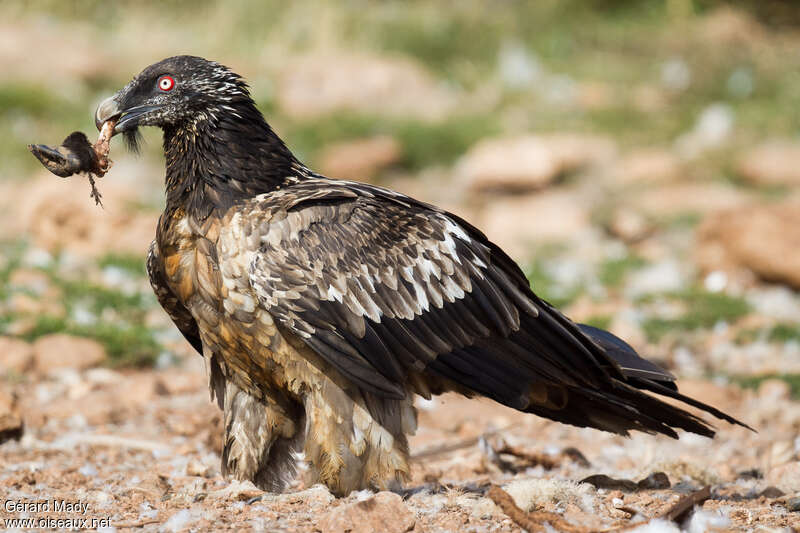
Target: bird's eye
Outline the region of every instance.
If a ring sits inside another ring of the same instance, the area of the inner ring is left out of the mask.
[[[165,91],[169,91],[173,89],[175,85],[175,82],[173,78],[167,75],[164,75],[159,78],[158,82],[158,86],[160,90]]]

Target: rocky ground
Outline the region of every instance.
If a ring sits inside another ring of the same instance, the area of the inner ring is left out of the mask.
[[[625,9],[611,17],[576,8],[563,13],[549,1],[519,7],[515,17],[464,6],[447,12],[421,1],[400,10],[391,1],[366,11],[298,2],[272,13],[250,4],[228,9],[206,2],[178,26],[152,16],[152,4],[116,14],[104,2],[82,17],[51,4],[47,13],[9,7],[0,29],[0,116],[0,483],[0,518],[91,518],[99,530],[430,531],[791,531],[800,529],[800,165],[797,108],[800,32],[730,7],[688,13],[680,0],[658,17]],[[220,414],[209,398],[203,365],[157,305],[144,274],[143,260],[163,201],[159,138],[153,133],[140,158],[112,143],[113,170],[98,183],[106,208],[95,207],[82,177],[60,180],[42,170],[24,149],[28,142],[56,143],[74,128],[90,132],[93,102],[117,88],[145,64],[185,48],[227,61],[247,77],[269,120],[306,161],[330,176],[373,181],[445,207],[481,228],[523,265],[535,291],[580,321],[610,329],[678,376],[681,390],[750,424],[757,432],[720,423],[716,440],[684,435],[678,441],[638,434],[629,439],[552,423],[486,402],[447,396],[419,404],[420,428],[412,440],[413,474],[403,495],[361,492],[336,500],[322,486],[307,487],[301,477],[286,495],[269,494],[219,476]],[[16,503],[57,501],[84,503],[80,510],[12,508]],[[278,21],[267,37],[249,19]],[[24,52],[59,49],[60,56]],[[693,497],[685,513],[674,510]]]

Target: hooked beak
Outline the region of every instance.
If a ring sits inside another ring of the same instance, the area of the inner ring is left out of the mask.
[[[118,120],[114,129],[113,134],[122,133],[129,130],[134,129],[138,126],[139,120],[142,116],[149,112],[159,108],[161,106],[147,105],[139,106],[127,109],[121,109],[117,100],[117,94],[108,98],[99,104],[95,114],[95,124],[99,132],[102,128],[104,123],[113,119]]]

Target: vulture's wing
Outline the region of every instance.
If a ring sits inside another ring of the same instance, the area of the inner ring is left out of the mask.
[[[160,304],[185,338],[195,349],[199,354],[203,355],[203,348],[197,323],[187,308],[182,304],[168,285],[162,262],[156,241],[152,241],[149,249],[146,263],[146,267],[151,286]]]
[[[669,406],[627,384],[622,369],[602,347],[561,314],[533,294],[520,267],[476,229],[453,215],[387,190],[356,183],[316,180],[295,185],[271,199],[274,214],[250,267],[251,282],[263,306],[280,322],[344,375],[364,389],[388,397],[402,397],[406,392],[404,385],[412,371],[442,377],[515,408],[583,426],[589,425],[620,432],[633,428],[672,434],[671,424],[708,435],[712,431],[689,414]],[[670,413],[658,420],[646,412],[654,403]],[[671,381],[671,375],[651,376],[657,381]]]

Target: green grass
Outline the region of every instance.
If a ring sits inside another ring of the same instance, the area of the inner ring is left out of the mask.
[[[613,319],[612,315],[594,315],[589,317],[582,321],[582,323],[604,330],[608,330],[610,326]]]
[[[650,340],[658,341],[666,335],[675,332],[682,332],[710,328],[720,321],[732,322],[750,313],[750,306],[744,299],[718,292],[711,292],[698,288],[656,296],[650,295],[642,301],[647,302],[662,298],[685,303],[686,311],[680,316],[673,318],[650,317],[645,320],[642,325],[644,332]]]
[[[109,357],[108,364],[113,367],[130,366],[147,366],[153,364],[162,349],[158,342],[154,339],[153,331],[141,324],[107,323],[102,321],[91,325],[77,325],[64,318],[48,316],[37,317],[33,328],[20,337],[32,341],[42,336],[55,333],[63,333],[93,339],[103,344]]]
[[[729,377],[731,381],[745,388],[750,388],[755,389],[759,387],[761,383],[767,380],[776,379],[784,381],[790,386],[791,396],[796,399],[800,399],[800,374],[793,374],[769,374],[753,376],[734,375]]]
[[[65,310],[65,316],[40,315],[33,316],[7,312],[0,314],[0,333],[5,332],[7,327],[18,320],[24,321],[33,320],[32,327],[19,336],[30,341],[50,333],[64,333],[94,339],[104,345],[109,356],[109,366],[142,366],[152,364],[163,349],[156,340],[155,331],[145,325],[146,314],[158,304],[148,288],[128,294],[118,290],[88,281],[83,273],[79,279],[66,279],[57,271],[58,260],[52,266],[41,270],[49,276],[52,284],[60,289]],[[9,276],[20,264],[26,248],[25,243],[1,243],[0,250],[5,260],[0,268],[0,302],[10,295],[8,284]],[[144,260],[139,257],[109,254],[97,261],[100,267],[115,266],[140,277],[144,276]],[[77,323],[73,319],[73,313],[77,307],[88,310],[97,318],[92,324]],[[12,289],[17,292],[25,289]]]
[[[793,341],[800,341],[800,325],[796,324],[783,323],[779,323],[768,329],[745,329],[738,331],[734,341],[738,344],[746,344],[754,342],[759,338],[763,338],[769,342],[782,343]]]
[[[566,287],[557,283],[548,273],[541,261],[535,261],[524,269],[524,271],[533,291],[541,298],[558,308],[562,308],[570,304],[580,295],[581,291],[579,287]]]
[[[98,265],[102,268],[111,267],[115,267],[135,276],[142,276],[146,275],[145,258],[141,256],[133,254],[125,254],[109,253],[102,256],[98,261]]]
[[[496,134],[500,131],[495,119],[489,116],[473,115],[452,117],[439,122],[430,123],[414,120],[400,120],[391,118],[344,113],[335,113],[321,118],[286,125],[282,129],[288,146],[313,167],[314,158],[322,148],[331,143],[378,135],[390,135],[397,139],[401,146],[402,155],[399,165],[405,169],[415,171],[431,165],[450,164],[481,138]]]
[[[602,284],[607,287],[616,287],[620,286],[630,272],[644,267],[647,263],[644,259],[636,255],[628,254],[623,257],[616,259],[610,259],[601,264],[599,269],[598,276]]]

